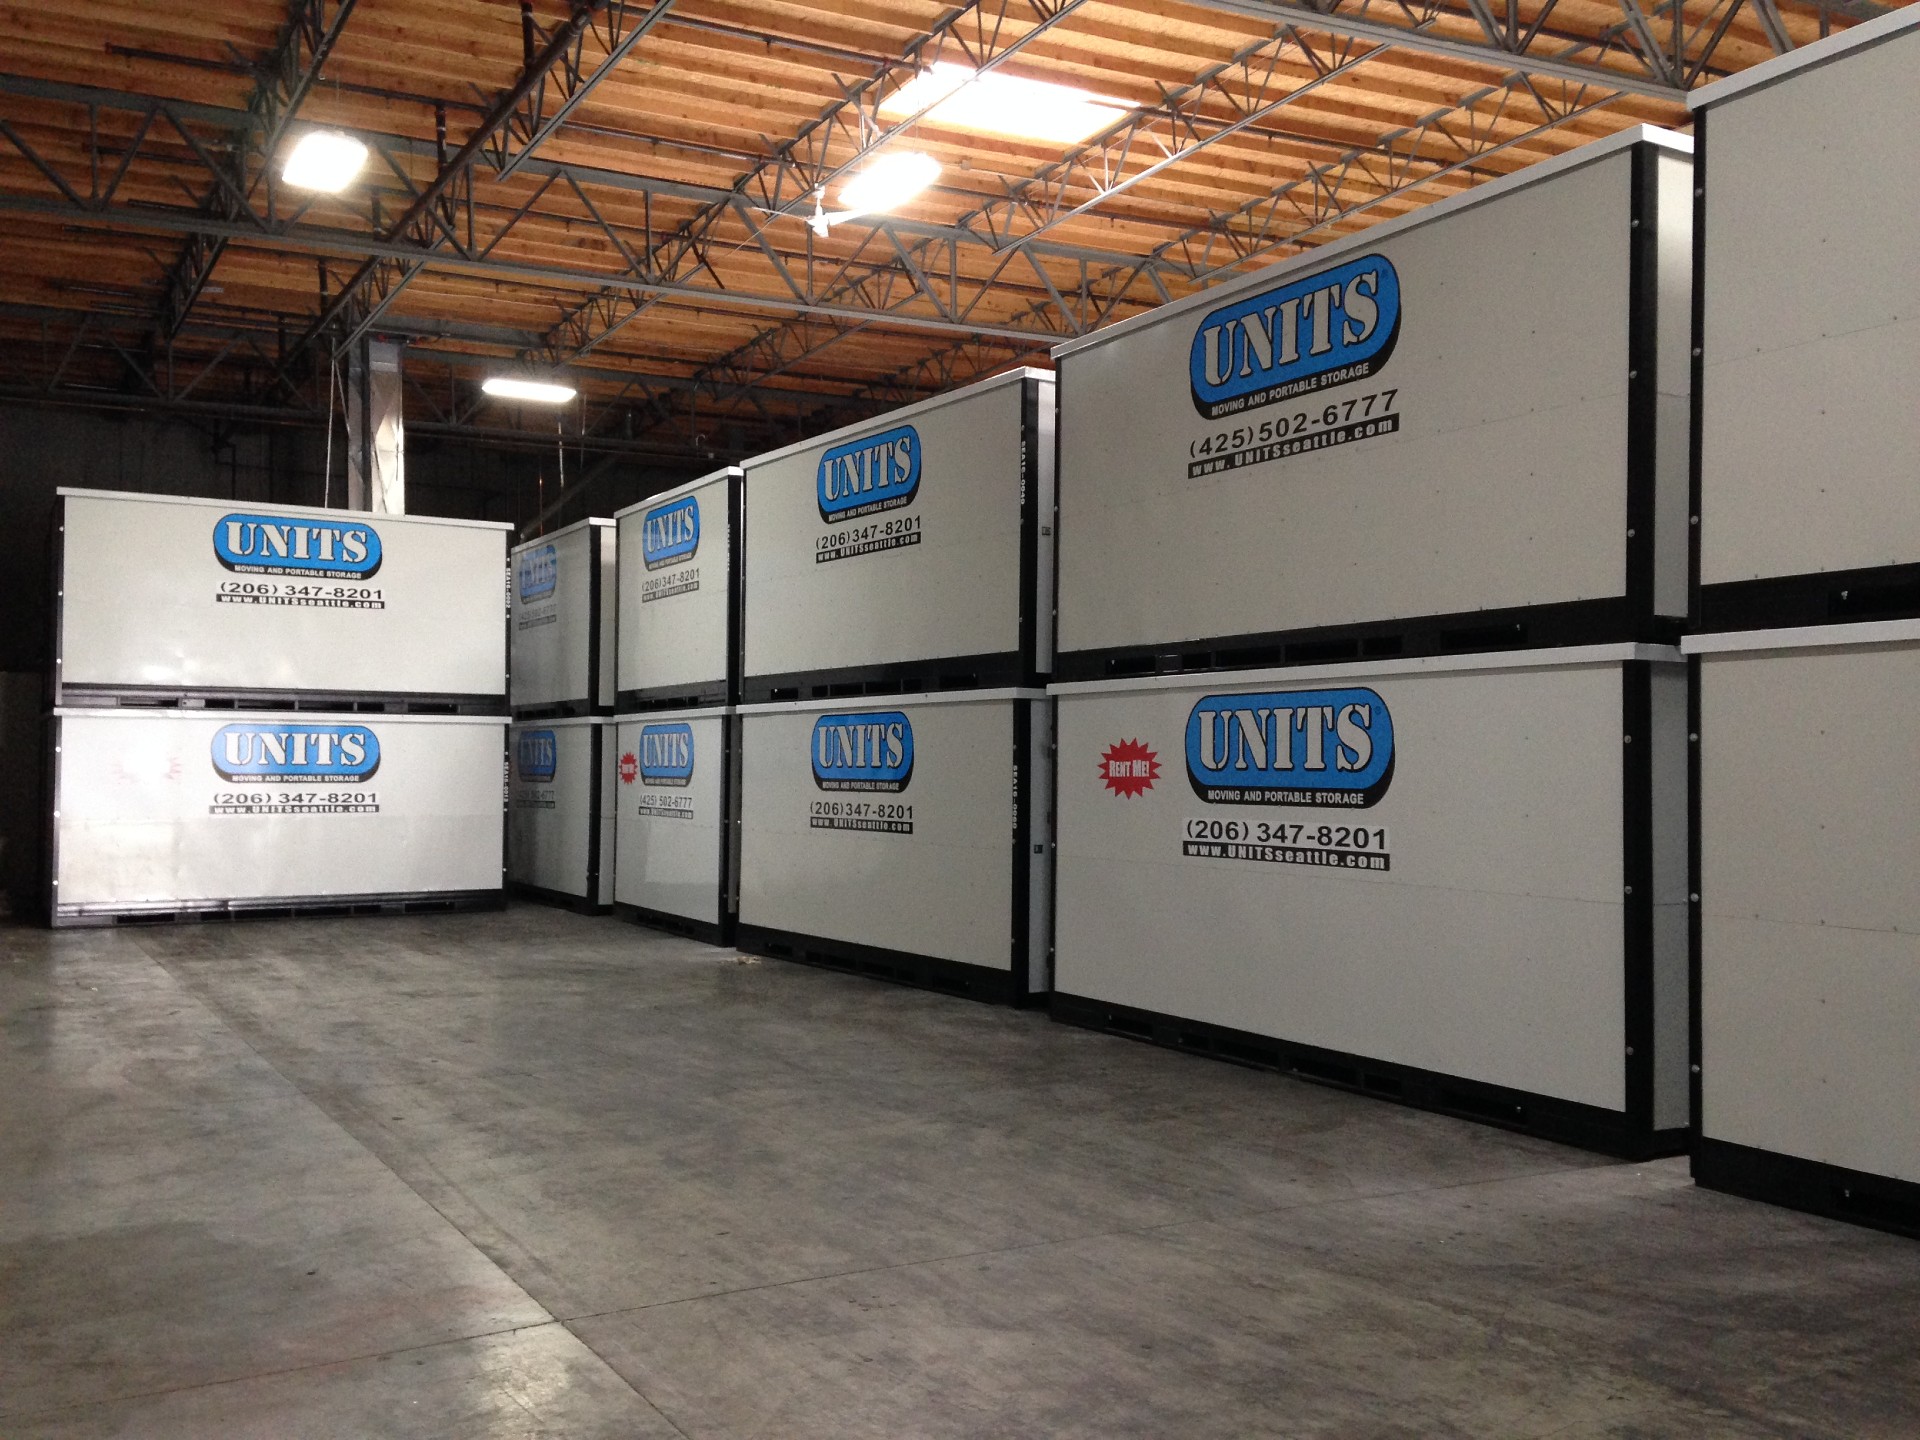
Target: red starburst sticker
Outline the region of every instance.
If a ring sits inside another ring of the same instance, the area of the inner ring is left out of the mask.
[[[1101,760],[1099,770],[1103,782],[1112,793],[1129,798],[1141,795],[1152,788],[1161,774],[1157,753],[1138,739],[1116,743],[1106,750]]]
[[[632,752],[626,752],[620,758],[618,764],[618,771],[621,782],[628,785],[634,783],[638,776],[639,767],[636,755]]]

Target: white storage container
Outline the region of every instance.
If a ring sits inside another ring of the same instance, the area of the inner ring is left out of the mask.
[[[525,717],[586,715],[609,712],[613,706],[616,572],[614,521],[589,518],[519,546],[511,552],[513,606],[510,621],[510,697],[513,714]]]
[[[742,470],[731,466],[682,487],[649,498],[616,514],[619,536],[618,707],[623,711],[727,704],[738,680],[742,522]]]
[[[1643,127],[1617,135],[1058,348],[1061,456],[1057,666],[1059,680],[1677,637],[1687,609],[1691,162],[1687,138]]]
[[[51,914],[56,925],[107,923],[115,917],[275,909],[330,911],[345,907],[434,908],[502,899],[504,852],[502,774],[505,720],[480,717],[130,708],[54,712],[54,800]]]
[[[726,706],[623,717],[618,723],[615,810],[617,817],[615,903],[619,914],[722,944],[732,937],[735,841],[734,804],[738,783],[734,716]]]
[[[1032,684],[1051,669],[1054,424],[1053,377],[1023,369],[746,462],[745,607],[741,696],[748,701],[825,698],[871,689],[876,693]]]
[[[1643,1155],[1681,1150],[1689,1121],[1686,905],[1686,672],[1672,648],[1619,646],[1058,685],[1055,1016],[1243,1060],[1616,1153]]]
[[[126,493],[58,490],[55,703],[69,705],[221,696],[269,702],[303,694],[302,704],[380,699],[493,714],[506,703],[506,568],[508,525]]]
[[[1920,888],[1920,768],[1915,765],[1914,716],[1920,713],[1920,620],[1691,637],[1684,647],[1699,658],[1697,805],[1699,1129],[1693,1172],[1703,1185],[1920,1235]]]
[[[1699,594],[1695,627],[1704,633],[1920,615],[1920,245],[1920,12],[1907,8],[1708,86],[1692,97],[1702,173],[1699,321]]]
[[[596,717],[562,717],[514,724],[509,728],[508,879],[518,891],[585,911],[610,909],[614,882],[613,721]]]
[[[745,707],[741,735],[739,941],[747,948],[1001,1001],[1020,1001],[1047,990],[1046,939],[1050,917],[1049,708],[1039,692],[1008,689],[830,703],[798,703]]]

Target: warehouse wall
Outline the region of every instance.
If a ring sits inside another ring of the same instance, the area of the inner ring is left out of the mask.
[[[0,910],[31,914],[41,908],[44,837],[40,717],[50,652],[50,526],[56,487],[72,486],[291,504],[323,504],[324,434],[273,425],[244,429],[133,415],[0,404],[0,529],[10,552],[0,570],[0,833]],[[407,507],[414,513],[527,524],[557,495],[555,454],[465,441],[413,437],[407,448]],[[585,482],[593,513],[604,514],[694,475],[621,459],[580,461],[568,452],[569,490]],[[337,505],[344,482],[344,458],[336,437],[331,498]],[[567,523],[587,512],[576,504],[549,523]]]

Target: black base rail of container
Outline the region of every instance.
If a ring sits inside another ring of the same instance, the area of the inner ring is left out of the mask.
[[[1920,617],[1920,563],[1710,584],[1700,587],[1696,600],[1697,630],[1705,634],[1761,629],[1794,628]]]
[[[1632,1124],[1626,1115],[1596,1107],[1223,1027],[1056,992],[1051,999],[1051,1015],[1061,1022],[1294,1077],[1454,1117],[1480,1122],[1632,1161],[1684,1154],[1689,1146],[1687,1130],[1652,1131]]]
[[[1703,1137],[1696,1142],[1692,1166],[1693,1179],[1705,1188],[1920,1239],[1920,1184]]]
[[[619,692],[616,697],[615,713],[623,717],[634,714],[690,709],[711,709],[729,704],[729,687],[724,681],[709,684],[683,687],[658,687],[634,689]]]
[[[614,917],[645,927],[718,946],[732,945],[734,941],[732,921],[712,922],[617,901],[611,907]]]
[[[513,707],[512,718],[516,723],[566,719],[611,719],[614,713],[611,707],[596,705],[586,700],[573,700],[534,705]]]
[[[55,911],[49,922],[54,929],[294,918],[323,918],[433,914],[503,909],[507,899],[505,889],[471,891],[167,902],[145,905],[113,906],[95,905]]]
[[[391,693],[358,692],[329,694],[309,691],[249,690],[164,687],[68,685],[61,687],[54,703],[62,707],[129,709],[175,709],[211,711],[267,711],[320,713],[507,717],[507,695]]]
[[[611,912],[611,905],[598,902],[589,896],[578,895],[522,881],[510,881],[508,888],[513,897],[568,910],[583,915],[603,915]]]
[[[1036,688],[1047,683],[1017,651],[998,654],[959,656],[868,666],[749,676],[741,681],[742,703],[833,700],[904,694],[927,694],[979,689]]]
[[[1619,643],[1676,644],[1684,628],[1681,618],[1647,615],[1620,597],[1500,610],[1490,610],[1248,634],[1212,639],[1060,652],[1055,659],[1054,680],[1064,682],[1133,678],[1142,676],[1288,667]]]
[[[1003,970],[911,953],[743,924],[737,926],[735,942],[742,951],[885,980],[915,987],[996,1004],[1019,1004],[1023,999],[1011,968]]]

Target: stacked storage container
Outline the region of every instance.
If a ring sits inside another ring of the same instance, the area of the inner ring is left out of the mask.
[[[1700,217],[1697,630],[1686,646],[1698,658],[1696,948],[1699,1017],[1698,1180],[1710,1186],[1920,1234],[1920,884],[1920,782],[1912,717],[1920,711],[1920,177],[1920,12],[1900,11],[1706,89],[1696,99],[1704,178]]]
[[[615,907],[625,916],[715,941],[731,939],[733,915],[736,690],[740,614],[741,470],[730,467],[618,513],[617,758]]]
[[[613,520],[587,519],[517,547],[511,555],[513,601],[509,667],[512,711],[508,838],[508,877],[520,893],[589,911],[609,909],[613,892],[613,748],[615,546]]]
[[[420,909],[500,900],[503,885],[501,771],[506,706],[505,525],[67,489],[58,491],[52,745],[53,781],[51,918],[56,925],[260,910]]]
[[[1019,1000],[1048,989],[1045,940],[1049,920],[1048,708],[1039,687],[1051,666],[1054,408],[1051,376],[1021,370],[747,463],[739,901],[740,943],[764,951],[997,1000]]]
[[[1060,349],[1061,450],[1055,1015],[1627,1154],[1678,1150],[1687,1131],[1685,677],[1674,642],[1685,616],[1691,166],[1685,139],[1644,128],[1591,146]]]

